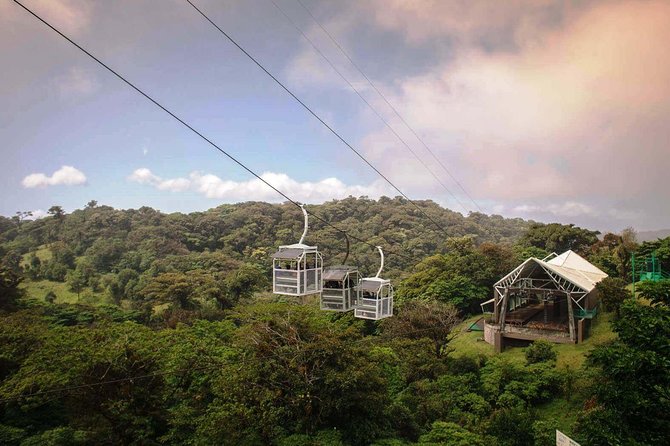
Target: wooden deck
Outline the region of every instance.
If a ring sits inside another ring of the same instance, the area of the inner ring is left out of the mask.
[[[543,312],[544,307],[542,303],[533,304],[513,310],[512,312],[508,312],[505,316],[505,323],[513,325],[524,325],[535,318],[536,315]]]

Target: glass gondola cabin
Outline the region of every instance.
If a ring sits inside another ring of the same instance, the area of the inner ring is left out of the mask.
[[[358,288],[360,295],[355,308],[354,316],[358,318],[374,320],[378,320],[393,316],[393,307],[394,291],[390,280],[379,278],[384,266],[384,255],[381,247],[377,247],[381,258],[381,265],[375,277],[367,277],[362,279]]]
[[[375,278],[363,278],[359,285],[360,297],[355,309],[355,317],[365,319],[378,320],[393,316],[393,288],[389,280],[373,277]]]
[[[321,309],[329,311],[345,312],[354,308],[360,296],[360,292],[359,285],[361,278],[357,268],[352,266],[333,266],[325,269],[323,273],[323,284],[321,298]]]
[[[273,255],[273,293],[282,295],[297,296],[303,296],[320,293],[322,290],[322,256],[318,251],[316,246],[310,246],[300,243],[295,244],[280,246],[278,251]]]

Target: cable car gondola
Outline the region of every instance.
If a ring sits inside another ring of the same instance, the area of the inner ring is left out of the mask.
[[[280,246],[277,252],[273,254],[273,293],[278,295],[303,296],[321,293],[322,289],[322,257],[316,246],[310,246],[303,243],[308,230],[308,215],[302,204],[301,207],[304,217],[304,230],[299,242],[296,244]]]
[[[354,316],[358,318],[374,320],[378,320],[393,316],[393,302],[394,292],[390,280],[379,278],[384,266],[384,255],[381,247],[377,246],[381,257],[381,265],[375,277],[367,277],[362,279],[358,287],[361,293],[355,308]]]
[[[346,265],[349,254],[349,240],[345,233],[347,245],[347,251],[342,265],[334,266],[330,266],[324,269],[321,299],[321,310],[330,311],[345,312],[354,308],[358,301],[361,292],[359,288],[361,277],[357,267]]]

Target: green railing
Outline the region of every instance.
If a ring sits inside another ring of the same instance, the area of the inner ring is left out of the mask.
[[[590,310],[580,309],[576,309],[575,314],[576,317],[582,319],[593,319],[597,314],[597,307],[595,308]]]

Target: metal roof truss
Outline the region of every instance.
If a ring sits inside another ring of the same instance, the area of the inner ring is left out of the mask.
[[[518,286],[514,288],[534,290],[545,290],[550,291],[554,289],[571,296],[574,303],[583,310],[583,308],[580,303],[588,293],[588,291],[564,277],[555,271],[532,258],[527,260],[494,285],[495,290],[499,297],[494,305],[501,306],[505,289],[510,289],[514,285]],[[531,277],[537,273],[538,267],[545,273],[547,277]],[[532,262],[532,266],[528,264]]]

